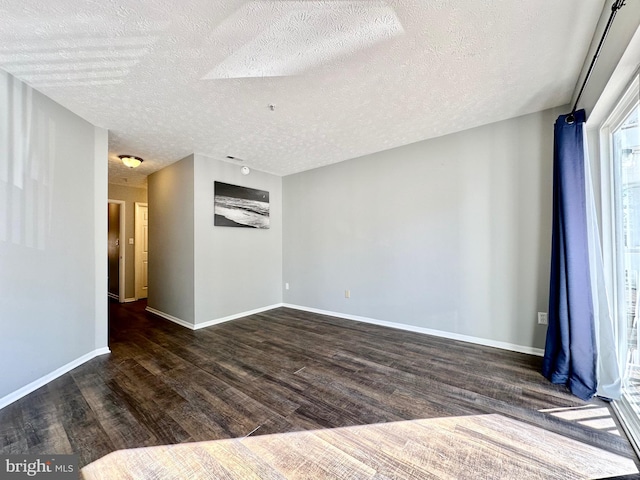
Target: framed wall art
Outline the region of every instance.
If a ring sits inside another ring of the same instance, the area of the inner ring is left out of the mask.
[[[214,181],[214,225],[218,226],[269,229],[269,192],[266,191]]]

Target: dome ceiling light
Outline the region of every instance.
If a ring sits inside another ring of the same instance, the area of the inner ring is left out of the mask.
[[[143,159],[139,157],[128,155],[119,155],[118,158],[120,158],[124,165],[130,168],[137,168],[143,161]]]

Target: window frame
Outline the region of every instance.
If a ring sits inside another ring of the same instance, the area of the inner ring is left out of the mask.
[[[638,75],[634,75],[633,79],[627,87],[602,125],[599,130],[600,146],[600,169],[602,245],[605,279],[607,286],[614,295],[613,314],[615,320],[614,325],[614,333],[617,340],[621,334],[618,320],[620,313],[620,302],[617,296],[622,266],[616,252],[621,244],[621,240],[617,235],[617,220],[620,210],[616,197],[616,175],[614,161],[614,146],[612,140],[613,133],[621,126],[628,116],[639,103],[640,85]]]
[[[623,343],[624,352],[620,352],[620,346],[621,342],[626,342],[626,326],[622,332],[620,319],[621,301],[618,294],[621,272],[624,268],[617,252],[621,244],[616,225],[621,211],[616,198],[616,177],[612,136],[615,131],[621,126],[633,109],[640,105],[640,81],[637,71],[598,130],[599,148],[599,159],[597,163],[600,169],[601,207],[601,235],[605,282],[608,289],[613,295],[612,315],[614,322],[614,333],[617,344],[618,355],[626,357],[626,345]],[[635,452],[640,458],[640,417],[625,394],[625,389],[623,384],[623,395],[621,399],[612,402],[613,409]],[[624,384],[626,372],[621,371]],[[622,314],[626,316],[626,309]]]

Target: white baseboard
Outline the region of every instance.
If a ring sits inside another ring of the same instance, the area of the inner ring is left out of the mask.
[[[150,307],[146,307],[146,311],[147,311],[175,323],[191,330],[197,330],[215,325],[259,313],[283,306],[283,304],[276,304],[248,311],[242,312],[228,316],[196,324],[195,325],[176,317]]]
[[[511,351],[539,356],[544,356],[544,350],[537,348],[525,346],[460,334],[410,325],[380,320],[359,316],[329,311],[313,308],[290,304],[283,304],[284,307],[315,313],[382,326],[445,338],[507,350]]]
[[[129,303],[134,302],[138,300],[137,298],[125,298],[122,303]],[[119,296],[111,293],[108,293],[108,297],[109,297],[117,301],[119,301]]]
[[[194,331],[194,325],[177,317],[171,315],[158,310],[147,306],[145,310],[158,316],[177,324]]]
[[[212,320],[194,325],[178,318],[149,307],[145,310],[192,330],[197,330],[280,307],[285,307],[335,317],[408,331],[461,341],[511,351],[539,356],[544,356],[544,350],[537,348],[455,333],[381,320],[365,317],[291,304],[281,303]]]
[[[93,354],[94,354],[92,358],[102,355],[111,353],[111,351],[108,347],[104,347],[99,349],[94,350]]]
[[[193,330],[204,328],[222,323],[240,318],[274,309],[275,308],[282,307],[284,304],[280,303],[256,309],[235,314],[229,316],[223,317],[205,322],[196,324]]]
[[[0,409],[1,409],[25,396],[79,366],[100,355],[110,353],[110,349],[107,347],[97,349],[82,356],[19,389],[1,398],[0,399]]]

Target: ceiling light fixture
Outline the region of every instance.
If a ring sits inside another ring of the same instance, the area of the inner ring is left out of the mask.
[[[127,155],[119,155],[118,158],[120,158],[124,165],[130,168],[135,168],[139,166],[143,161],[143,159],[135,156]]]

